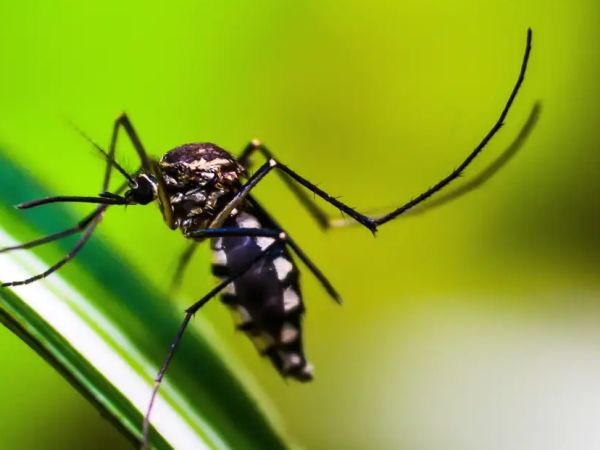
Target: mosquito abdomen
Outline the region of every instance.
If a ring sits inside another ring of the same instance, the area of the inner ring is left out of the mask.
[[[299,272],[288,251],[281,245],[254,264],[252,268],[227,286],[221,293],[221,299],[234,315],[237,328],[245,333],[253,342],[260,354],[267,356],[282,376],[294,378],[301,381],[310,381],[312,377],[312,367],[305,359],[302,341],[302,317],[304,310],[299,284]],[[238,271],[259,255],[267,247],[274,242],[273,238],[263,237],[219,237],[212,240],[213,264],[213,274],[220,278],[224,278]],[[270,225],[267,218],[261,218],[256,213],[244,211],[230,218],[224,223],[224,227],[261,228]]]

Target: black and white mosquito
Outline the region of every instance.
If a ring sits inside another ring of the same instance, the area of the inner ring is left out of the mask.
[[[192,242],[180,259],[175,279],[180,279],[198,243],[210,239],[213,257],[212,270],[221,282],[188,308],[157,376],[144,419],[142,446],[147,447],[151,412],[158,390],[190,319],[204,305],[219,294],[223,302],[235,314],[237,327],[246,333],[261,354],[267,357],[282,376],[305,382],[313,378],[312,367],[306,359],[302,343],[302,319],[304,308],[299,282],[299,272],[292,254],[296,256],[318,280],[331,298],[340,303],[340,296],[325,276],[290,236],[266,211],[251,194],[252,189],[271,172],[277,172],[312,217],[325,229],[335,225],[305,191],[322,199],[374,234],[383,225],[415,207],[456,180],[500,129],[523,82],[531,49],[532,31],[528,30],[525,52],[517,81],[497,121],[477,146],[457,168],[430,188],[389,213],[374,217],[362,214],[327,193],[278,160],[268,148],[257,140],[250,142],[238,157],[211,143],[193,143],[180,146],[169,151],[158,161],[148,155],[129,118],[123,114],[115,121],[108,153],[87,137],[107,161],[101,193],[97,196],[60,196],[40,199],[17,205],[21,210],[58,202],[74,202],[99,204],[92,212],[73,227],[18,246],[4,248],[0,252],[30,248],[78,233],[82,234],[70,252],[44,272],[27,279],[2,283],[2,287],[20,286],[39,280],[56,271],[76,256],[90,238],[110,205],[145,205],[156,202],[169,229],[178,229]],[[141,167],[131,175],[115,159],[118,135],[121,129],[126,132],[141,161]],[[114,168],[127,180],[120,188],[113,192],[107,191]],[[267,159],[252,175],[248,174],[251,158],[257,153]]]

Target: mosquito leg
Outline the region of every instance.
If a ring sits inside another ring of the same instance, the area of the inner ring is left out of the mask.
[[[463,172],[481,152],[489,142],[501,128],[508,113],[524,80],[531,49],[532,33],[531,29],[528,29],[526,47],[520,72],[516,83],[499,117],[496,122],[473,151],[467,157],[456,169],[429,189],[420,194],[413,199],[389,213],[379,217],[374,220],[377,226],[384,224],[416,206],[428,198],[444,188],[460,176]]]
[[[123,205],[127,204],[124,198],[116,194],[107,194],[113,167],[117,168],[127,179],[131,183],[132,179],[114,160],[119,128],[123,127],[131,140],[142,162],[142,170],[150,171],[150,162],[138,136],[127,116],[123,114],[115,120],[109,152],[107,153],[87,136],[80,131],[80,133],[104,155],[107,161],[102,188],[103,196],[95,197],[67,196],[61,196],[35,200],[18,205],[19,209],[27,209],[50,203],[61,202],[80,202],[102,204],[91,215],[87,217],[77,226],[31,242],[15,248],[28,248],[58,239],[80,231],[85,230],[83,234],[71,251],[48,269],[42,273],[24,280],[1,283],[0,287],[18,286],[30,283],[46,277],[54,272],[73,259],[84,246],[103,217],[104,213],[109,205]],[[122,185],[116,192],[122,191],[126,185]]]
[[[303,262],[307,266],[336,302],[341,302],[341,297],[324,275],[288,235],[286,233],[288,243],[294,251]],[[174,287],[178,285],[189,262],[197,247],[198,243],[191,243],[181,255],[173,279],[171,286]],[[285,179],[293,189],[311,201],[308,197],[305,192],[300,190],[296,184],[290,182],[289,178],[285,177]],[[263,213],[268,216],[267,212],[253,200],[253,202],[257,208],[260,208]],[[329,228],[328,219],[320,224],[327,224],[323,228]],[[310,204],[317,208],[317,207],[312,201]],[[325,217],[324,212],[322,217]],[[269,217],[273,222],[275,221]]]
[[[0,287],[13,287],[28,284],[46,277],[59,269],[64,265],[74,258],[87,242],[98,224],[99,224],[107,207],[108,206],[104,205],[98,208],[97,215],[91,220],[82,236],[71,250],[62,258],[56,263],[42,273],[26,279],[18,281],[14,281],[0,284]]]
[[[412,215],[417,214],[421,214],[430,210],[446,204],[480,187],[490,179],[513,158],[520,149],[527,138],[538,121],[541,109],[540,103],[536,103],[532,109],[527,120],[514,140],[497,158],[476,176],[459,187],[438,197],[431,201],[416,208],[411,210],[408,214]]]
[[[229,227],[223,228],[214,228],[200,229],[186,234],[186,237],[191,238],[208,238],[223,237],[240,236],[263,237],[271,237],[275,239],[278,238],[285,241],[287,239],[284,232],[280,230],[264,228],[251,228]]]
[[[106,169],[103,185],[103,191],[107,191],[110,179],[112,162],[115,155],[118,136],[120,128],[124,129],[132,143],[141,161],[141,170],[150,174],[150,161],[138,135],[126,113],[121,113],[114,122],[112,135],[108,155],[108,160],[109,162]]]
[[[156,176],[158,184],[158,197],[159,205],[165,221],[171,229],[176,229],[169,198],[166,192],[165,183],[156,161],[150,159],[135,129],[126,113],[122,113],[114,122],[112,135],[107,159],[108,163],[105,174],[103,185],[103,191],[107,190],[110,181],[111,167],[115,160],[114,159],[119,131],[123,127],[133,145],[141,161],[141,167],[139,171],[149,174],[153,173]]]
[[[295,191],[301,192],[298,188],[292,181],[295,181],[322,198],[334,206],[339,210],[355,219],[358,222],[375,232],[376,226],[373,219],[359,213],[355,210],[344,204],[320,189],[317,186],[301,177],[278,161],[271,157],[266,163],[261,166],[232,200],[223,209],[213,220],[211,226],[220,224],[230,213],[235,208],[248,196],[250,190],[269,173],[272,169],[277,168],[287,181],[293,185]],[[309,210],[319,208],[303,192],[301,195],[310,203]],[[319,209],[318,215],[323,219],[316,219],[322,223],[330,221],[323,212]],[[251,153],[248,150],[246,157]]]
[[[231,212],[245,201],[249,195],[251,190],[272,170],[275,168],[279,169],[288,174],[299,183],[318,195],[337,208],[350,216],[368,228],[374,233],[377,227],[375,220],[359,213],[323,191],[274,159],[271,159],[264,164],[260,168],[236,194],[221,210],[210,223],[209,228],[217,228],[230,216]]]
[[[229,284],[247,272],[255,264],[267,255],[281,244],[278,234],[276,240],[267,247],[241,269],[236,273],[230,276],[219,284],[198,301],[186,309],[184,319],[179,328],[166,356],[156,377],[150,400],[143,421],[141,449],[149,449],[150,415],[161,384],[166,372],[192,316]]]
[[[18,205],[18,209],[27,209],[50,203],[63,202],[93,203],[102,205],[77,225],[77,226],[22,245],[11,248],[28,248],[50,242],[80,231],[86,230],[70,252],[49,268],[42,273],[24,280],[1,283],[0,287],[17,286],[30,283],[46,277],[60,268],[74,258],[87,242],[98,224],[102,219],[108,205],[126,205],[127,201],[117,194],[107,192],[113,167],[117,168],[127,179],[131,183],[132,179],[114,159],[119,128],[123,127],[129,136],[142,162],[142,170],[150,170],[150,164],[148,158],[139,138],[127,116],[123,113],[115,122],[109,152],[107,153],[87,136],[80,131],[80,133],[104,155],[107,161],[102,188],[103,195],[98,197],[72,196],[59,196],[35,200]],[[122,185],[116,192],[122,191],[126,185]]]
[[[378,217],[370,217],[360,213],[353,208],[341,202],[318,187],[288,167],[272,158],[258,170],[243,188],[215,219],[210,227],[218,226],[230,214],[231,210],[241,203],[255,185],[273,168],[277,168],[295,181],[359,223],[375,233],[378,227],[390,221],[413,208],[443,189],[460,176],[463,172],[481,152],[489,142],[501,128],[508,113],[524,80],[531,49],[532,31],[528,28],[526,46],[519,75],[511,93],[498,119],[481,141],[459,166],[444,178],[439,181],[432,187],[401,206],[388,213]],[[248,157],[249,151],[242,158]]]
[[[122,113],[114,122],[113,131],[108,156],[108,163],[103,184],[105,192],[109,184],[111,171],[111,165],[114,161],[119,130],[123,128],[127,134],[135,149],[141,161],[141,166],[140,171],[149,174],[153,174],[156,176],[158,185],[158,197],[159,205],[165,221],[172,230],[176,228],[168,194],[167,194],[164,180],[158,165],[157,161],[150,159],[135,129],[126,113]]]
[[[279,172],[280,178],[286,185],[317,223],[321,229],[325,230],[335,226],[331,220],[327,215],[306,192],[302,189],[287,176],[283,173]],[[274,156],[268,148],[263,143],[254,138],[244,149],[238,159],[245,168],[249,168],[250,158],[255,152],[259,152],[267,159],[274,159]]]
[[[87,242],[95,229],[102,219],[107,207],[113,204],[126,204],[124,203],[116,203],[116,198],[110,198],[98,197],[94,203],[102,203],[92,213],[79,222],[76,226],[47,236],[18,246],[10,247],[0,250],[0,253],[11,250],[29,248],[44,244],[76,233],[85,230],[83,234],[72,249],[62,258],[56,263],[42,273],[24,280],[0,283],[0,287],[11,287],[28,284],[46,277],[59,269],[64,265],[74,258]],[[62,201],[74,201],[84,199],[92,199],[84,197],[55,197],[33,201],[19,205],[20,209],[30,208],[47,203]]]
[[[308,257],[295,242],[288,235],[287,243],[292,249],[304,264],[318,280],[323,287],[332,298],[336,302],[340,304],[342,303],[341,295],[337,292],[333,286],[325,276],[320,270]]]
[[[462,186],[436,199],[410,211],[409,215],[421,214],[455,200],[483,185],[490,179],[515,156],[537,123],[541,109],[539,101],[533,107],[527,120],[512,143],[485,169]],[[288,177],[281,177],[317,222],[321,229],[340,228],[359,224],[351,218],[330,218],[316,203],[311,197]],[[254,152],[258,151],[267,158],[273,157],[271,152],[259,140],[253,140],[246,147],[239,158],[242,165],[248,167],[250,157]],[[370,211],[369,215],[375,214],[382,209]]]
[[[531,111],[527,120],[512,143],[484,169],[479,173],[468,181],[453,190],[446,190],[443,195],[437,196],[433,199],[414,208],[407,212],[403,217],[420,215],[447,204],[464,196],[482,186],[495,176],[510,160],[512,160],[522,147],[537,123],[541,112],[541,104],[537,101]],[[331,224],[333,227],[340,228],[358,225],[358,223],[352,219],[344,217],[337,219],[332,219]],[[368,212],[369,215],[378,215],[382,208]]]
[[[321,270],[315,265],[296,243],[290,235],[286,232],[287,241],[289,245],[296,254],[309,269],[318,280],[332,298],[338,303],[342,303],[341,297],[339,294],[331,284]],[[283,230],[283,229],[263,207],[252,196],[248,196],[248,199],[253,206],[255,208],[264,216],[271,221],[275,228]]]
[[[244,168],[248,169],[251,163],[250,160],[254,153],[258,152],[262,154],[267,160],[273,157],[270,151],[263,145],[261,141],[257,139],[253,139],[253,140],[249,142],[238,157],[237,160]]]
[[[84,230],[89,224],[98,214],[99,209],[98,208],[83,219],[75,226],[53,234],[22,244],[0,249],[0,253],[23,249],[28,249],[66,237]]]
[[[188,234],[187,237],[192,238],[209,238],[235,236],[269,237],[281,240],[293,250],[319,281],[332,298],[337,302],[341,304],[341,297],[325,276],[290,237],[286,233],[279,229],[259,228],[247,228],[228,227],[224,228],[216,228],[200,229]]]
[[[102,219],[105,211],[109,205],[126,204],[125,199],[117,194],[125,189],[127,183],[120,186],[115,193],[108,193],[107,191],[113,167],[117,168],[127,179],[131,183],[132,179],[114,160],[116,140],[117,124],[123,122],[124,126],[138,150],[143,163],[148,161],[135,132],[126,116],[122,116],[116,120],[109,153],[107,153],[87,136],[79,130],[80,134],[96,147],[106,158],[107,162],[102,188],[103,195],[98,197],[60,196],[35,200],[18,205],[18,209],[27,209],[50,203],[63,202],[80,202],[101,204],[96,210],[79,222],[76,226],[21,245],[15,246],[0,250],[0,253],[12,250],[30,248],[50,242],[83,231],[85,232],[68,254],[42,273],[24,280],[0,283],[0,287],[18,286],[30,283],[46,277],[60,268],[74,258],[87,242],[95,229]]]
[[[273,159],[271,159],[262,165],[249,179],[246,183],[236,194],[219,212],[210,223],[208,228],[219,228],[227,218],[231,215],[232,211],[243,203],[250,193],[250,192],[278,163]]]

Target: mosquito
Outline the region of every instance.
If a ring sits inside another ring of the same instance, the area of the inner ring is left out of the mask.
[[[52,203],[76,202],[97,204],[96,208],[75,226],[21,245],[5,248],[1,252],[31,248],[81,232],[80,237],[69,253],[44,272],[23,280],[1,283],[2,288],[28,284],[52,274],[75,257],[88,241],[103,218],[108,207],[114,205],[145,205],[156,202],[169,229],[179,229],[191,244],[181,256],[175,277],[176,282],[180,279],[197,245],[209,239],[212,251],[212,272],[221,281],[204,296],[185,310],[185,315],[156,377],[144,418],[142,432],[142,448],[148,448],[151,411],[162,381],[191,318],[207,303],[218,295],[235,316],[236,326],[250,338],[261,355],[267,357],[281,376],[305,382],[313,379],[313,369],[305,355],[302,343],[302,318],[305,309],[300,289],[298,268],[292,255],[296,256],[317,279],[331,298],[340,304],[341,297],[322,272],[283,228],[275,221],[252,195],[252,191],[269,173],[276,172],[321,228],[327,229],[336,225],[306,191],[312,193],[343,213],[353,222],[375,234],[379,227],[406,213],[446,187],[460,176],[500,129],[523,83],[531,50],[532,31],[528,28],[525,50],[518,78],[498,119],[477,146],[458,167],[431,187],[404,204],[383,215],[371,216],[363,214],[332,196],[283,163],[260,141],[252,140],[238,157],[211,143],[191,143],[171,149],[159,160],[150,158],[128,116],[124,113],[115,120],[108,152],[84,135],[107,160],[101,192],[98,196],[57,196],[35,200],[17,205],[18,209],[28,209]],[[117,138],[122,129],[128,136],[140,160],[140,168],[131,174],[116,161]],[[125,178],[125,182],[113,192],[109,192],[109,183],[114,169]],[[266,160],[250,177],[248,168],[255,154],[261,154]]]

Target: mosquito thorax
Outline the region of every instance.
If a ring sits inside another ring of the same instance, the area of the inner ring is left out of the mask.
[[[181,146],[171,150],[163,156],[159,164],[171,205],[175,223],[185,233],[200,227],[206,227],[219,210],[231,199],[240,186],[240,177],[245,174],[244,168],[226,151],[211,143],[193,143]]]

